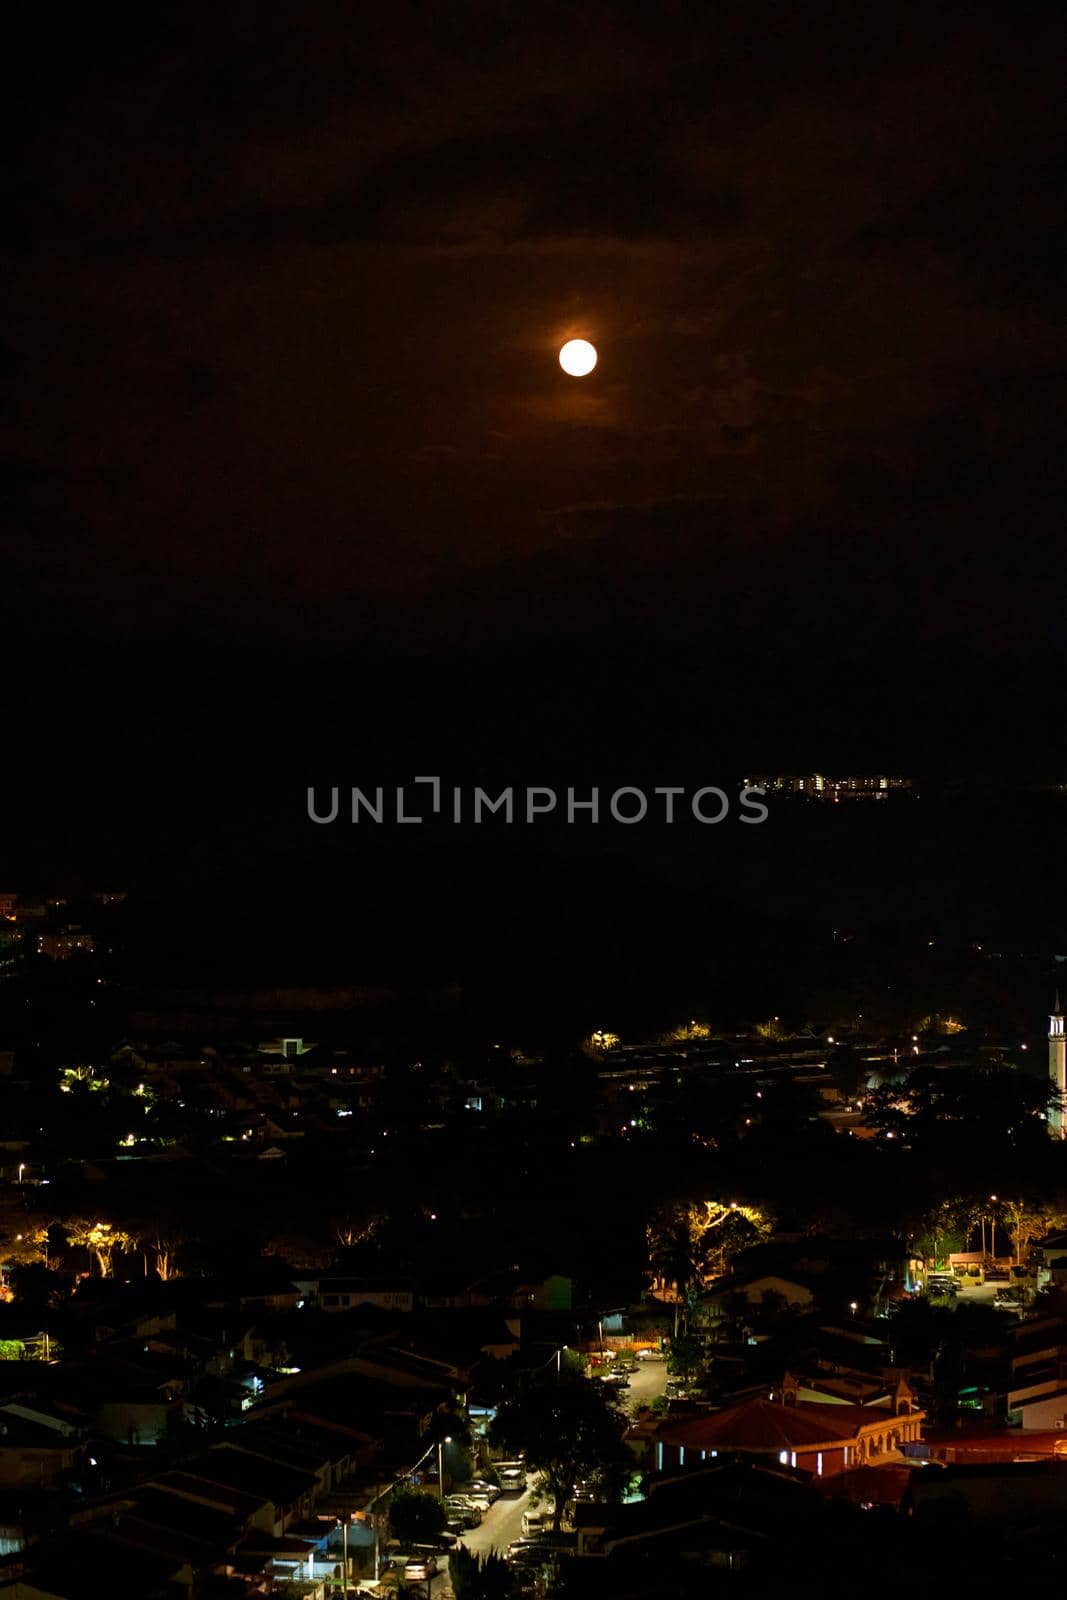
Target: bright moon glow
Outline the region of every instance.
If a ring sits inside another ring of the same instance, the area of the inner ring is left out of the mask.
[[[592,371],[597,362],[597,351],[592,344],[585,340],[577,339],[566,342],[559,352],[559,362],[564,372],[573,377],[584,377]]]

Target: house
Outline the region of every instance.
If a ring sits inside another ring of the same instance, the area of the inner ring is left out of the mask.
[[[573,1280],[564,1274],[552,1273],[541,1276],[524,1272],[516,1267],[484,1278],[470,1289],[469,1305],[482,1307],[501,1306],[518,1311],[570,1311],[573,1303]]]
[[[324,1311],[335,1312],[347,1310],[360,1306],[371,1305],[392,1311],[411,1312],[414,1306],[415,1299],[412,1285],[399,1279],[324,1278],[315,1283],[310,1280],[301,1280],[299,1286],[302,1291],[316,1294],[316,1304]]]
[[[522,1279],[516,1287],[508,1303],[515,1309],[526,1309],[534,1311],[571,1311],[573,1303],[573,1280],[564,1274],[551,1273],[541,1278]]]
[[[382,1456],[389,1461],[410,1462],[425,1447],[419,1444],[435,1410],[453,1400],[453,1386],[442,1384],[422,1387],[402,1386],[355,1371],[347,1361],[341,1371],[303,1374],[280,1381],[272,1390],[285,1400],[286,1416],[322,1425],[336,1423],[358,1433],[365,1433],[379,1443]]]
[[[180,1499],[220,1511],[239,1521],[244,1530],[258,1529],[268,1533],[275,1521],[274,1508],[270,1501],[227,1485],[212,1482],[190,1471],[176,1470],[166,1472],[152,1479],[146,1487],[175,1496]]]
[[[693,1314],[694,1329],[699,1337],[715,1340],[724,1336],[739,1314],[743,1316],[767,1307],[788,1308],[798,1312],[808,1311],[814,1306],[814,1295],[808,1283],[779,1272],[761,1272],[746,1276],[732,1276],[721,1280],[698,1297]]]
[[[271,1532],[281,1537],[291,1524],[310,1513],[316,1485],[314,1474],[289,1467],[284,1467],[243,1450],[236,1441],[213,1446],[185,1468],[189,1474],[216,1488],[238,1490],[258,1500],[266,1501],[271,1509]]]
[[[1031,1258],[1038,1266],[1037,1285],[1039,1289],[1048,1285],[1058,1286],[1067,1284],[1067,1233],[1060,1232],[1048,1236],[1031,1249]]]
[[[797,1473],[776,1464],[734,1458],[713,1461],[701,1468],[652,1479],[646,1500],[620,1506],[588,1505],[577,1512],[577,1558],[583,1593],[661,1596],[674,1592],[673,1572],[707,1569],[707,1593],[712,1593],[717,1572],[744,1570],[754,1552],[777,1543],[787,1547],[808,1536],[821,1507],[812,1487]]]
[[[99,1600],[102,1591],[101,1575],[106,1573],[107,1591],[126,1600],[149,1600],[157,1595],[188,1593],[193,1577],[193,1567],[182,1558],[169,1558],[149,1544],[126,1544],[120,1536],[121,1514],[117,1528],[109,1515],[106,1524],[88,1530],[79,1528],[66,1538],[57,1537],[43,1542],[28,1573],[0,1589],[0,1600]]]
[[[17,1402],[0,1405],[0,1488],[30,1488],[53,1489],[62,1486],[69,1475],[84,1462],[86,1452],[85,1435],[81,1429],[51,1412]]]
[[[316,1494],[332,1492],[358,1467],[370,1465],[377,1455],[377,1441],[368,1433],[334,1422],[329,1423],[284,1413],[268,1415],[261,1420],[250,1421],[234,1434],[234,1441],[244,1452],[275,1464],[311,1474],[315,1478]]]
[[[484,1356],[504,1361],[521,1349],[521,1319],[516,1315],[503,1314],[493,1309],[456,1310],[442,1316],[431,1312],[417,1312],[387,1337],[389,1348],[407,1351],[439,1363],[447,1371],[466,1382]]]
[[[92,1415],[94,1430],[103,1438],[133,1446],[162,1444],[182,1420],[185,1408],[182,1400],[167,1391],[129,1385],[116,1389],[98,1403]]]

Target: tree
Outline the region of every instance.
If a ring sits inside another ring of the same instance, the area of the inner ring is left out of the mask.
[[[166,1236],[158,1235],[152,1245],[155,1258],[155,1268],[158,1276],[162,1282],[168,1282],[180,1275],[177,1263],[177,1252],[184,1241],[173,1232]]]
[[[102,1277],[110,1277],[113,1271],[113,1258],[116,1251],[129,1251],[137,1245],[133,1235],[108,1223],[98,1220],[76,1219],[66,1224],[69,1241],[76,1246],[86,1248],[97,1260]]]
[[[24,1266],[38,1263],[47,1264],[49,1236],[49,1227],[28,1221],[25,1216],[17,1213],[5,1219],[0,1231],[0,1259],[10,1266]]]
[[[612,1471],[630,1460],[622,1438],[628,1419],[606,1392],[604,1385],[581,1378],[566,1377],[563,1381],[527,1385],[500,1404],[490,1430],[491,1441],[507,1449],[525,1452],[527,1464],[540,1474],[537,1492],[553,1502],[553,1527],[558,1533],[564,1508],[579,1478]]]
[[[909,1231],[909,1239],[916,1252],[926,1262],[935,1266],[943,1264],[951,1252],[965,1249],[968,1236],[974,1220],[974,1204],[956,1196],[933,1204],[914,1218]]]
[[[754,1032],[759,1039],[774,1041],[783,1041],[791,1036],[789,1032],[781,1022],[779,1017],[775,1016],[755,1025]]]
[[[696,1288],[725,1273],[734,1254],[740,1249],[766,1236],[771,1226],[760,1208],[735,1201],[705,1200],[686,1205],[673,1205],[658,1213],[646,1230],[653,1283],[672,1292],[675,1300],[674,1337],[678,1337],[683,1308]]]
[[[1067,1225],[1067,1212],[1061,1207],[1033,1201],[1020,1197],[1002,1199],[1001,1208],[1011,1232],[1015,1265],[1022,1265],[1029,1253],[1030,1245],[1045,1234],[1058,1231]]]
[[[47,1313],[62,1304],[68,1293],[65,1283],[46,1266],[43,1260],[38,1259],[9,1268],[8,1277],[12,1296],[24,1313],[47,1320]]]
[[[700,1271],[700,1254],[699,1241],[694,1235],[688,1211],[682,1207],[674,1207],[665,1213],[660,1213],[647,1229],[650,1267],[654,1288],[661,1288],[673,1293],[675,1302],[674,1323],[674,1338],[678,1336],[682,1310],[692,1285],[698,1280]]]
[[[460,1545],[451,1555],[449,1561],[449,1573],[454,1600],[507,1600],[513,1591],[512,1574],[505,1560],[495,1553],[479,1555]]]
[[[704,1360],[703,1347],[699,1340],[690,1334],[681,1334],[671,1342],[667,1363],[667,1371],[687,1381],[698,1371]]]
[[[1008,1066],[919,1067],[903,1082],[872,1091],[866,1096],[865,1122],[882,1133],[891,1134],[916,1148],[931,1147],[969,1152],[972,1171],[989,1170],[990,1158],[1002,1162],[1005,1146],[1032,1152],[1045,1148],[1047,1129],[1044,1119],[1050,1097],[1049,1082]]]
[[[405,1546],[430,1542],[444,1530],[447,1520],[446,1508],[438,1497],[422,1490],[411,1487],[399,1487],[390,1496],[388,1515],[392,1535]]]
[[[334,1233],[340,1245],[346,1249],[352,1249],[361,1244],[369,1243],[379,1230],[384,1219],[383,1214],[377,1210],[369,1210],[361,1213],[346,1212],[331,1219]]]

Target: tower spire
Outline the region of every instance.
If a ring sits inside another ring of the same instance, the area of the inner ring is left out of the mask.
[[[1055,995],[1054,1009],[1050,1018],[1048,1039],[1049,1061],[1049,1096],[1048,1129],[1050,1136],[1057,1139],[1063,1139],[1067,1133],[1065,1126],[1065,1113],[1067,1109],[1067,1036],[1065,1032],[1065,1018],[1061,1008],[1059,988]]]

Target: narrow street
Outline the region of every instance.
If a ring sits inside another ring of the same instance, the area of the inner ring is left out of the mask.
[[[629,1388],[622,1392],[626,1408],[631,1414],[635,1414],[641,1405],[647,1405],[665,1392],[667,1377],[667,1360],[648,1361],[639,1362],[637,1370],[631,1376]]]
[[[531,1506],[530,1487],[520,1495],[501,1496],[487,1512],[478,1528],[467,1531],[463,1536],[463,1544],[478,1555],[494,1551],[503,1556],[511,1542],[522,1537],[522,1513]],[[646,1405],[664,1393],[667,1379],[666,1361],[639,1362],[638,1369],[631,1376],[630,1387],[622,1392],[621,1398],[627,1411],[633,1416],[641,1405]],[[444,1562],[441,1575],[436,1579],[432,1588],[433,1600],[451,1600],[452,1592]],[[425,1586],[417,1586],[416,1593],[425,1593]],[[534,1475],[530,1473],[527,1484],[532,1483]]]
[[[517,1495],[500,1496],[485,1516],[480,1526],[464,1534],[463,1543],[474,1552],[482,1554],[494,1550],[503,1555],[509,1544],[522,1536],[521,1515],[530,1505],[530,1493],[528,1488],[524,1493]]]
[[[503,1556],[510,1542],[522,1536],[521,1520],[523,1511],[530,1505],[530,1495],[528,1490],[520,1495],[501,1496],[487,1512],[479,1528],[467,1530],[461,1542],[474,1553],[484,1554],[494,1551]],[[446,1559],[442,1562],[440,1576],[433,1582],[431,1600],[453,1600]],[[426,1585],[419,1585],[412,1588],[415,1594],[426,1594]]]

